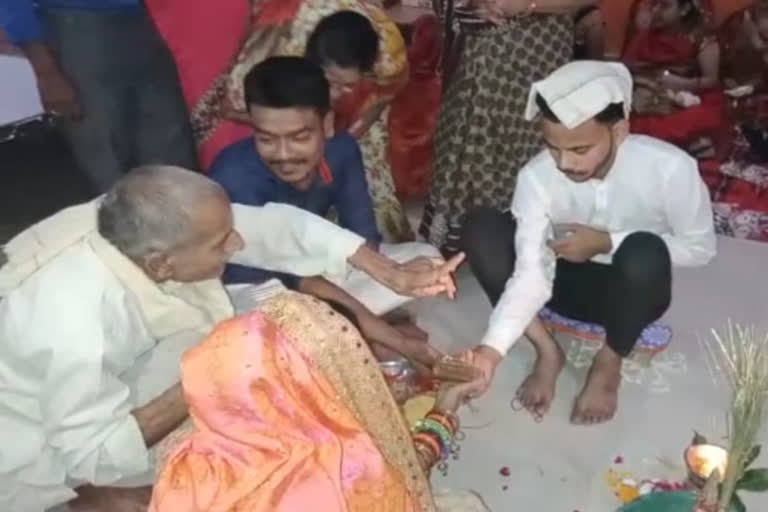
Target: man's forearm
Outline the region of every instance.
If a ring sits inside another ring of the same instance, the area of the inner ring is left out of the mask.
[[[147,404],[132,411],[132,413],[138,424],[148,449],[163,439],[179,426],[186,418],[188,414],[187,404],[184,400],[181,384],[176,384]]]
[[[363,244],[358,249],[348,260],[351,265],[367,274],[380,283],[386,286],[390,286],[395,269],[395,265],[393,261],[376,250],[367,244]]]
[[[341,305],[354,315],[362,335],[370,342],[378,343],[402,354],[406,354],[408,348],[403,337],[400,332],[375,315],[363,304],[343,289],[321,277],[302,278],[298,288],[300,292],[314,296],[323,300]]]

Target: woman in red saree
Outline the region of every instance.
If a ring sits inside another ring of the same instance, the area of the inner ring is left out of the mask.
[[[631,31],[633,23],[633,15],[638,4],[648,3],[647,1],[625,0],[599,0],[600,13],[605,23],[605,57],[618,59],[621,55]],[[740,12],[753,4],[754,0],[701,0],[700,5],[708,11],[710,20],[715,27],[719,27],[735,13]]]
[[[768,129],[768,4],[759,1],[746,8],[735,10],[719,31],[724,57],[723,75],[726,92],[729,96],[731,113],[734,123],[724,150],[722,162],[708,162],[701,166],[702,173],[711,190],[716,227],[721,234],[759,241],[768,242]]]
[[[727,128],[726,103],[720,87],[720,47],[717,39],[709,35],[709,24],[695,0],[652,0],[649,4],[641,5],[637,10],[638,29],[624,50],[622,59],[632,71],[639,89],[644,88],[655,97],[650,101],[638,101],[631,123],[632,132],[653,136],[689,148],[704,137],[712,144]]]

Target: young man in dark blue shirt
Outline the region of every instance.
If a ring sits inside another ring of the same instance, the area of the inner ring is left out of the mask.
[[[381,237],[376,224],[359,147],[351,135],[334,133],[329,85],[322,69],[304,58],[294,57],[272,57],[255,66],[245,78],[244,89],[254,136],[233,144],[222,151],[211,166],[210,176],[225,188],[233,202],[259,206],[271,202],[287,203],[325,217],[334,210],[341,226],[358,234],[389,257],[401,262],[418,257],[439,258],[437,250],[427,244],[415,243],[392,245],[381,244]],[[412,326],[393,328],[377,316],[390,312],[407,301],[359,272],[352,272],[345,276],[320,276],[304,278],[243,266],[229,265],[223,278],[226,284],[260,284],[276,277],[286,286],[331,302],[355,317],[366,337],[379,345],[388,346],[416,361],[428,364],[434,359],[437,351],[413,339],[425,336]]]

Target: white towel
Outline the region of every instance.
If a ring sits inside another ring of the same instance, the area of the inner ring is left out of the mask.
[[[630,72],[623,64],[598,61],[576,61],[563,66],[544,79],[532,85],[524,118],[531,121],[540,113],[535,98],[540,94],[552,111],[566,128],[572,129],[591,119],[612,103],[623,103],[625,113],[627,117],[631,109],[633,83]]]

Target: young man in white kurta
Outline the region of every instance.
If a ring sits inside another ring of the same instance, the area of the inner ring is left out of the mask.
[[[85,484],[135,486],[152,484],[153,472],[148,437],[135,412],[176,382],[178,357],[184,348],[199,341],[215,323],[235,313],[219,280],[192,280],[196,267],[191,264],[183,275],[190,282],[163,279],[165,267],[149,265],[146,269],[125,256],[95,231],[97,202],[69,209],[20,235],[6,246],[9,262],[0,269],[0,403],[0,429],[9,441],[0,447],[0,510],[38,512],[73,499],[77,488]],[[366,269],[383,282],[409,282],[411,275],[391,280],[375,268],[386,263],[366,247],[363,239],[313,215],[283,204],[256,208],[235,205],[225,248],[210,253],[227,259],[207,263],[215,275],[227,260],[311,275],[324,274],[335,275],[347,270],[349,261]],[[173,188],[189,172],[176,169],[166,181]],[[430,276],[416,287],[431,286],[430,282],[449,283],[448,279]],[[179,390],[169,406],[185,413]],[[165,363],[152,360],[152,353],[160,350]],[[187,254],[197,255],[196,247],[190,247]],[[216,201],[226,201],[223,191]],[[156,375],[161,367],[167,375]],[[196,174],[194,180],[208,180]]]
[[[538,117],[547,148],[520,171],[510,213],[481,210],[468,214],[463,241],[469,264],[495,307],[480,346],[475,352],[476,362],[491,379],[496,364],[525,332],[538,354],[536,366],[519,391],[518,398],[536,417],[546,413],[554,395],[555,382],[565,357],[537,316],[544,305],[567,317],[604,326],[607,334],[606,343],[595,359],[585,386],[575,403],[572,418],[575,423],[598,423],[609,419],[615,414],[622,358],[630,354],[643,328],[664,314],[671,299],[671,265],[687,266],[704,265],[714,256],[716,247],[709,193],[699,175],[696,161],[678,148],[652,138],[627,134],[632,86],[629,70],[619,64],[584,61],[567,65],[532,87],[527,118]]]

